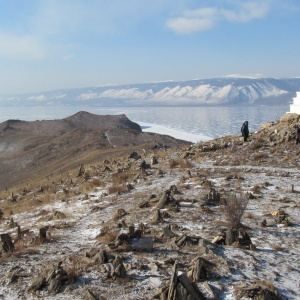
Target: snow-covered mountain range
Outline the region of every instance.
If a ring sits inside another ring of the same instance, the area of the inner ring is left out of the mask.
[[[300,78],[286,78],[282,79],[266,78],[239,78],[231,76],[211,79],[199,79],[187,81],[180,81],[176,82],[172,81],[147,83],[142,83],[123,85],[109,85],[93,87],[54,90],[36,93],[0,95],[0,106],[6,106],[21,105],[25,106],[64,105],[88,105],[111,106],[137,106],[160,105],[218,105],[265,104],[274,105],[292,103],[292,98],[296,96],[296,91],[300,91]]]

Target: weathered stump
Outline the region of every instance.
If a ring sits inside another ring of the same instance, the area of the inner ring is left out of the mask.
[[[151,159],[150,164],[151,166],[155,164],[158,164],[158,160],[157,157],[153,156]]]
[[[85,171],[84,166],[81,164],[78,171],[77,177],[80,177],[84,175]]]
[[[2,234],[0,235],[1,239],[1,252],[7,253],[12,252],[14,252],[15,248],[10,235],[8,234]]]
[[[17,231],[17,240],[22,240],[22,234],[20,226],[18,224]]]
[[[207,204],[212,205],[219,205],[220,203],[220,194],[213,188],[211,188],[209,193],[208,193],[206,197],[207,200]]]
[[[173,267],[173,271],[169,286],[167,300],[172,300],[176,299],[187,300],[193,299],[194,300],[205,300],[204,296],[201,292],[196,284],[189,279],[185,273],[180,274],[178,277],[177,272],[177,263],[176,261]]]
[[[39,233],[38,238],[41,242],[45,242],[47,239],[47,228],[45,227],[43,227],[39,229]]]
[[[125,278],[126,276],[126,270],[120,257],[118,256],[116,256],[115,259],[112,264],[114,269],[111,275],[112,278]]]
[[[45,277],[41,277],[43,276],[36,278],[35,278],[30,285],[27,291],[30,292],[36,292],[38,290],[42,289],[44,286],[46,282],[46,281]]]
[[[236,229],[227,229],[226,234],[225,244],[227,245],[231,245],[236,242],[239,242],[239,231]]]
[[[207,274],[206,270],[204,266],[204,260],[200,257],[198,258],[197,258],[194,265],[191,269],[187,274],[187,275],[192,281],[196,281],[197,282],[201,280],[207,279]]]
[[[15,222],[13,218],[14,217],[11,217],[9,223],[9,227],[12,228],[18,227],[18,223]]]
[[[152,222],[154,224],[156,224],[164,221],[160,211],[160,209],[157,209],[154,213],[154,214]]]
[[[128,236],[129,238],[133,238],[135,230],[134,227],[134,225],[130,225],[128,228]]]

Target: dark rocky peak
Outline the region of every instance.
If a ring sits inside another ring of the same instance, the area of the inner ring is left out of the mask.
[[[88,128],[99,129],[103,130],[110,129],[123,128],[136,130],[140,132],[142,131],[140,126],[136,123],[129,120],[125,114],[117,115],[99,115],[93,114],[85,111],[81,111],[73,115],[64,119],[66,121],[76,127],[81,126]]]

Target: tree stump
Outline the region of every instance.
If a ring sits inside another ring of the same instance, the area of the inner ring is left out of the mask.
[[[152,222],[154,224],[156,224],[164,221],[160,211],[160,209],[158,209],[154,212],[154,216]]]
[[[207,199],[207,204],[214,205],[219,205],[220,203],[220,194],[213,188],[211,188],[209,193],[208,193],[206,197]]]
[[[126,270],[120,257],[118,256],[116,256],[116,257],[112,264],[113,264],[113,268],[114,268],[112,276],[114,278],[118,277],[119,278],[125,278],[126,276]]]
[[[80,177],[84,175],[85,171],[84,166],[81,164],[78,171],[77,177]]]
[[[38,238],[41,242],[45,242],[47,239],[47,231],[46,227],[43,227],[39,229],[39,233]]]
[[[1,241],[1,252],[7,253],[12,252],[14,252],[15,248],[10,235],[8,234],[2,234],[0,235]]]
[[[175,262],[172,271],[172,275],[170,281],[168,295],[167,300],[170,300],[175,299],[176,293],[175,291],[177,283],[177,262]]]
[[[187,276],[193,281],[197,282],[204,279],[207,279],[207,274],[206,270],[204,266],[204,260],[200,257],[198,258],[197,258],[194,265],[190,271],[188,272]]]
[[[44,286],[46,282],[46,281],[45,277],[37,277],[39,278],[35,278],[32,282],[28,289],[28,292],[37,292],[35,291],[39,290],[44,287]]]
[[[130,225],[128,228],[128,236],[129,238],[133,238],[135,229],[134,230],[134,225]]]
[[[225,244],[227,245],[231,245],[235,242],[239,242],[239,231],[235,229],[227,229],[226,234]]]
[[[174,300],[178,299],[183,300],[191,300],[189,299],[198,300],[205,300],[204,296],[201,292],[198,287],[195,283],[190,281],[190,280],[185,273],[180,274],[178,277],[177,272],[177,262],[174,263],[173,269],[172,278],[171,276],[169,287],[167,300]]]
[[[17,240],[22,240],[22,234],[20,226],[18,224],[17,231]]]

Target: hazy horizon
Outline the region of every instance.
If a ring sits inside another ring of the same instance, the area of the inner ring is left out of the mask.
[[[206,78],[217,78],[233,74],[241,74],[245,76],[258,76],[275,78],[300,77],[300,62],[298,58],[298,51],[300,44],[298,28],[300,24],[299,16],[300,6],[299,1],[259,0],[238,1],[234,0],[199,1],[193,0],[162,1],[130,0],[126,1],[80,0],[49,1],[45,0],[9,1],[0,0],[0,9],[4,12],[0,22],[0,94],[24,93],[95,86],[110,84],[129,84],[142,82],[171,81],[181,81]]]

